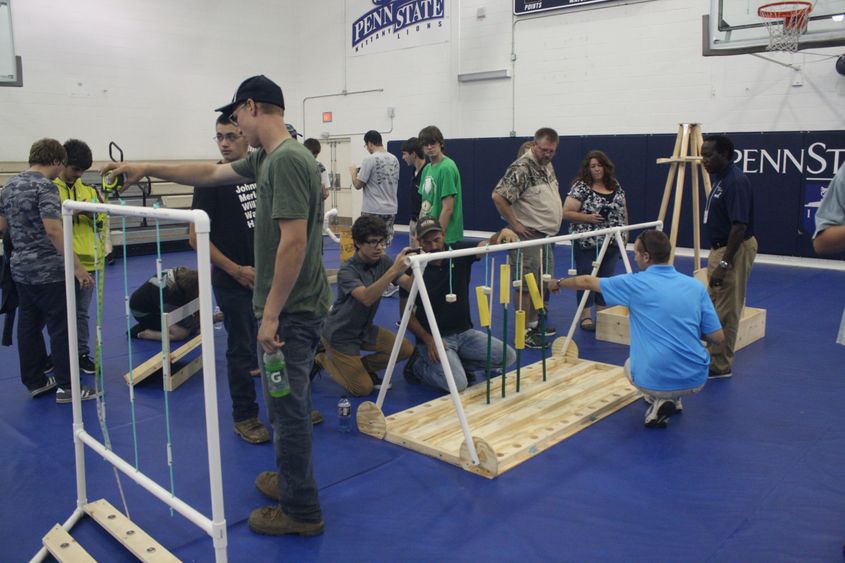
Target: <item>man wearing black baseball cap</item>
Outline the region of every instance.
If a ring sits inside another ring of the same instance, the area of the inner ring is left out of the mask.
[[[284,121],[284,100],[281,88],[264,75],[247,78],[238,88],[232,102],[217,109],[240,128],[250,145],[257,149],[237,162],[218,164],[109,163],[101,173],[126,174],[126,183],[133,183],[147,175],[187,185],[218,186],[257,181],[257,197],[255,215],[255,279],[253,307],[260,324],[258,334],[259,356],[283,348],[290,385],[290,393],[278,399],[268,393],[264,366],[260,360],[269,416],[275,435],[274,443],[279,472],[262,472],[255,481],[259,491],[280,503],[254,510],[249,517],[250,528],[259,533],[275,535],[292,534],[307,536],[321,534],[324,526],[312,464],[312,435],[310,381],[309,375],[322,326],[331,302],[331,293],[321,258],[323,211],[320,176],[315,159],[303,145],[292,140]]]
[[[472,372],[485,369],[488,351],[487,335],[471,327],[469,287],[472,265],[481,255],[473,255],[450,259],[429,262],[422,274],[457,390],[464,391],[472,377]],[[449,392],[447,379],[421,298],[417,296],[416,313],[409,318],[408,328],[416,337],[416,345],[414,353],[405,364],[404,375],[407,382],[414,384],[423,382]],[[423,253],[446,251],[443,229],[439,221],[431,216],[423,216],[416,224],[416,235]],[[448,249],[455,250],[519,240],[514,232],[506,228],[479,242],[458,241],[450,245]],[[493,338],[489,349],[491,365],[501,366],[503,354],[508,366],[516,360],[515,352],[510,346],[504,347],[500,340]],[[404,310],[407,296],[403,294],[400,300],[400,310]]]

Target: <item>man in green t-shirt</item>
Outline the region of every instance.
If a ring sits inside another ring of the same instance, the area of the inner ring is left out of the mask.
[[[444,243],[448,245],[464,239],[463,228],[462,199],[460,174],[454,161],[443,153],[445,142],[441,131],[435,126],[427,126],[420,131],[418,138],[430,162],[422,169],[419,188],[422,199],[420,216],[431,216],[438,220],[445,234]]]
[[[249,517],[250,528],[257,533],[274,535],[293,534],[305,536],[322,534],[324,527],[316,483],[313,476],[310,374],[319,337],[331,300],[331,294],[321,257],[323,212],[322,188],[317,164],[309,150],[291,138],[284,123],[284,101],[281,88],[264,75],[250,77],[240,85],[231,103],[218,109],[240,128],[251,146],[257,149],[241,161],[219,164],[108,164],[102,172],[125,173],[128,185],[147,175],[194,186],[222,186],[255,181],[257,185],[255,228],[255,280],[253,307],[260,324],[258,333],[259,353],[271,353],[283,347],[290,386],[289,394],[281,398],[270,397],[261,361],[265,397],[275,436],[274,443],[278,472],[262,472],[255,481],[259,491],[280,503],[254,510]]]

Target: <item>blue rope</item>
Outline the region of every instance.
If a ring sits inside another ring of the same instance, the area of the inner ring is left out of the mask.
[[[126,217],[121,215],[122,229],[122,245],[124,257],[123,264],[124,305],[126,324],[126,333],[128,349],[129,374],[130,382],[129,388],[130,400],[131,423],[134,449],[134,465],[136,470],[139,470],[139,453],[137,432],[134,387],[133,348],[131,338],[131,327],[128,284],[127,259],[127,254]],[[120,205],[126,206],[126,202],[122,197],[119,201]]]
[[[449,294],[453,294],[452,282],[452,278],[453,262],[451,256],[449,259]],[[452,247],[450,245],[447,250],[452,251]]]
[[[169,392],[167,388],[167,382],[163,379],[164,400],[165,406],[166,441],[166,448],[167,460],[170,482],[170,489],[171,495],[175,497],[175,487],[172,448],[172,441],[169,406]],[[157,273],[159,280],[159,294],[160,310],[163,315],[164,310],[162,269],[160,227],[160,222],[157,216],[155,219],[156,241],[156,255]],[[162,347],[165,347],[165,340],[164,331],[170,328],[161,322],[161,331]],[[160,206],[159,201],[152,206],[157,210]],[[172,516],[174,512],[172,508],[170,510]],[[162,358],[164,361],[164,354]]]

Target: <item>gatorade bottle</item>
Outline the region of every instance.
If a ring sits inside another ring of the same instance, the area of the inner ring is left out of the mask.
[[[263,359],[269,392],[272,397],[279,398],[287,396],[290,391],[290,384],[283,353],[280,348],[271,354],[264,352]]]

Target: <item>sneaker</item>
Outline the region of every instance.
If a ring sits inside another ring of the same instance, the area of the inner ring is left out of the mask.
[[[525,341],[525,348],[534,349],[543,349],[549,347],[550,343],[545,337],[541,335],[538,329],[530,329],[526,332]]]
[[[547,323],[545,327],[545,335],[546,337],[550,337],[554,336],[558,333],[557,332],[555,327]],[[539,325],[538,323],[538,327],[539,329]]]
[[[255,485],[258,491],[266,497],[277,502],[279,501],[278,486],[278,472],[274,471],[264,471],[258,475],[255,481]]]
[[[420,385],[423,381],[414,373],[413,366],[417,359],[419,354],[415,347],[413,354],[408,358],[408,359],[403,370],[403,375],[406,382],[412,385]]]
[[[79,355],[79,367],[81,371],[87,374],[94,374],[96,371],[96,366],[87,354]]]
[[[391,297],[396,294],[400,290],[400,286],[390,283],[384,291],[381,297],[387,298]]]
[[[719,371],[711,369],[708,374],[708,380],[716,379],[727,378],[732,378],[732,372],[730,369],[724,372]]]
[[[42,395],[56,388],[56,382],[54,376],[47,376],[45,385],[38,388],[30,390],[31,397],[34,398]]]
[[[371,379],[373,383],[373,389],[380,390],[382,386],[382,379],[374,372],[368,372]],[[392,388],[392,383],[387,386],[388,390]]]
[[[253,417],[248,419],[234,423],[234,432],[245,441],[252,444],[259,444],[269,442],[271,437],[269,431],[257,417]]]
[[[683,405],[680,397],[673,400],[675,407],[675,413],[682,413],[683,409]],[[655,400],[653,396],[647,395],[643,395],[643,399],[648,405],[652,405]]]
[[[56,395],[56,403],[61,404],[72,403],[72,396],[71,389],[57,388]],[[96,399],[99,395],[98,391],[91,387],[81,386],[80,391],[81,400],[83,401]]]
[[[42,368],[42,371],[45,375],[53,370],[54,367],[52,357],[51,355],[48,355]]]
[[[263,507],[253,510],[248,519],[249,528],[254,532],[267,535],[288,535],[313,536],[322,534],[324,530],[324,521],[312,522],[297,520],[285,514],[279,505]]]
[[[666,428],[668,419],[677,412],[674,400],[656,399],[654,401],[646,412],[644,423],[647,428]]]
[[[321,423],[325,420],[323,414],[318,410],[315,409],[311,411],[311,417],[312,425],[316,425]]]

